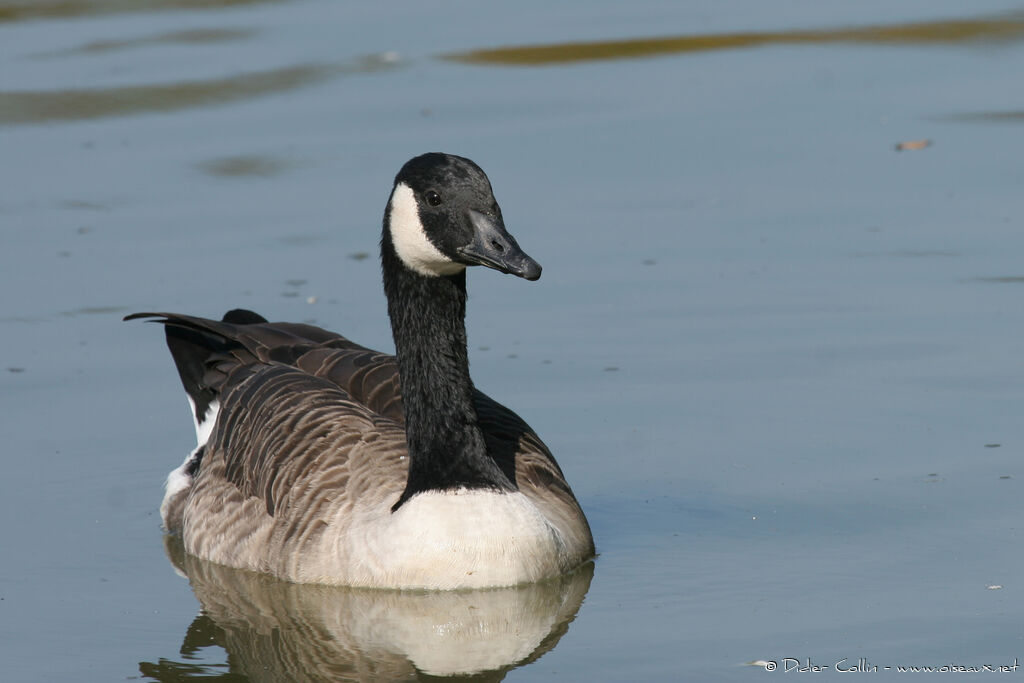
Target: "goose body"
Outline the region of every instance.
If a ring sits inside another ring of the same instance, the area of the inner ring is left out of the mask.
[[[269,322],[251,311],[232,310],[219,321],[168,313],[139,313],[128,318],[151,317],[164,324],[169,347],[192,406],[198,445],[169,477],[160,513],[167,530],[181,534],[187,552],[225,565],[265,572],[290,581],[388,588],[458,589],[513,585],[558,576],[592,558],[595,549],[586,519],[551,452],[519,416],[475,389],[469,377],[465,329],[465,267],[478,264],[535,281],[542,270],[508,234],[485,173],[469,159],[431,153],[412,159],[399,171],[385,212],[380,257],[397,355],[378,353],[315,326]]]

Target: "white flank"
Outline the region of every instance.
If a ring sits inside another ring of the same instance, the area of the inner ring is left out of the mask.
[[[165,494],[160,507],[161,519],[165,528],[170,528],[168,517],[171,506],[177,496],[191,487],[192,477],[186,472],[189,466],[202,446],[201,444],[191,452],[180,466],[169,473],[165,482]]]
[[[464,270],[465,266],[455,262],[440,252],[427,236],[419,214],[417,202],[413,190],[404,183],[399,183],[392,193],[389,212],[389,225],[393,244],[400,259],[411,269],[419,274],[429,276],[452,275]]]
[[[196,406],[191,397],[187,397],[190,407],[190,413],[193,418],[197,439],[197,446],[204,446],[208,440],[216,421],[219,411],[219,402],[215,401],[210,403],[202,419],[196,418]]]
[[[161,517],[165,525],[168,526],[167,512],[172,501],[177,495],[191,486],[192,478],[187,472],[191,463],[195,460],[199,451],[207,442],[211,434],[216,421],[219,410],[219,403],[215,401],[210,403],[202,420],[197,419],[195,415],[195,402],[188,396],[192,416],[194,420],[197,438],[197,446],[189,454],[180,466],[170,472],[165,482],[165,494],[161,506]]]
[[[179,467],[171,471],[168,475],[165,484],[165,495],[163,507],[167,504],[168,500],[181,491],[187,488],[191,485],[192,477],[187,474],[188,467],[195,457],[200,447],[198,447],[190,453]]]

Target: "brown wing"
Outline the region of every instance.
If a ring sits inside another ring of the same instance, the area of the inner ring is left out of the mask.
[[[221,407],[217,425],[206,446],[204,460],[221,459],[217,471],[246,497],[260,497],[272,516],[287,500],[290,492],[306,475],[321,468],[327,472],[316,479],[326,487],[329,482],[343,492],[347,484],[348,456],[355,444],[387,435],[391,447],[383,450],[392,455],[394,440],[404,441],[403,414],[394,357],[364,348],[335,333],[309,325],[266,322],[254,313],[235,311],[219,321],[177,314],[141,313],[128,318],[152,317],[165,324],[168,342],[184,386],[197,405],[197,418],[203,419],[208,405],[216,400]],[[244,313],[245,322],[240,322],[237,313]],[[373,462],[359,464],[367,470]]]
[[[317,471],[316,486],[343,492],[349,484],[348,454],[360,443],[375,440],[385,433],[404,438],[404,427],[387,413],[394,411],[395,402],[389,388],[393,383],[386,377],[378,385],[373,382],[375,364],[370,361],[379,354],[359,350],[313,349],[297,359],[298,367],[281,364],[234,364],[233,368],[222,367],[232,361],[224,360],[220,371],[227,374],[218,423],[207,446],[210,455],[224,458],[224,476],[246,496],[261,497],[271,515],[288,502],[300,483]],[[354,388],[351,393],[330,378],[331,374]],[[316,365],[317,374],[306,371],[302,365]],[[341,371],[352,365],[355,371],[347,375]]]

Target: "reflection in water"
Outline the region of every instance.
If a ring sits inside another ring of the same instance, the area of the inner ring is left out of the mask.
[[[58,314],[65,317],[75,317],[81,315],[108,315],[120,313],[128,309],[122,306],[87,306],[73,310],[63,311]]]
[[[164,112],[187,108],[227,103],[285,91],[344,74],[365,73],[391,68],[402,63],[392,52],[363,58],[351,64],[339,65],[309,64],[207,80],[151,85],[53,91],[20,91],[0,92],[0,124],[38,123],[49,120],[76,120],[159,111]]]
[[[214,44],[247,39],[257,34],[254,29],[194,29],[166,33],[137,38],[118,40],[107,40],[92,42],[78,47],[33,54],[34,59],[58,58],[83,54],[97,54],[133,48],[164,44],[182,44],[186,45],[207,44]]]
[[[588,589],[593,571],[592,563],[561,579],[516,588],[446,592],[389,591],[292,584],[261,575],[214,564],[184,553],[180,539],[168,535],[165,546],[176,568],[187,576],[204,612],[187,629],[180,653],[183,661],[141,662],[142,675],[163,682],[190,680],[254,681],[305,681],[414,680],[428,676],[474,675],[482,680],[500,680],[509,669],[535,660],[554,647],[572,622]],[[228,652],[227,665],[211,666],[198,664],[200,650],[215,644]]]
[[[211,175],[222,177],[270,177],[280,174],[293,164],[286,160],[273,157],[257,155],[240,155],[238,156],[224,157],[202,162],[197,165],[201,170]]]
[[[292,89],[325,78],[331,70],[323,65],[302,65],[268,71],[244,74],[225,78],[155,85],[55,91],[29,91],[0,93],[0,124],[21,123],[35,123],[47,120],[62,119],[78,120],[153,111],[168,111],[217,103],[224,103]]]
[[[959,114],[943,117],[942,120],[946,120],[958,122],[993,123],[1019,123],[1024,122],[1024,110],[1008,110],[1004,111],[974,112]]]
[[[902,45],[972,43],[977,42],[1014,41],[1024,38],[1024,14],[1013,14],[973,19],[911,23],[851,28],[672,36],[655,38],[570,43],[484,49],[447,55],[443,58],[461,62],[504,65],[535,66],[572,62],[651,57],[660,55],[753,47],[765,45],[860,43]]]
[[[0,2],[0,23],[32,19],[76,17],[125,12],[156,11],[164,11],[176,9],[214,9],[271,2],[279,2],[283,0],[147,0],[143,2],[136,0],[7,0]]]
[[[96,211],[107,211],[111,208],[109,205],[85,200],[66,200],[59,202],[58,206],[64,209]]]
[[[980,277],[974,278],[974,281],[980,282],[997,283],[1024,283],[1024,276],[992,276],[988,277]]]

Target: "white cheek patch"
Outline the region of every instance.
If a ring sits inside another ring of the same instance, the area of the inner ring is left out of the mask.
[[[430,276],[453,275],[464,270],[465,266],[455,262],[440,252],[427,236],[419,215],[417,203],[412,189],[403,183],[399,183],[393,191],[390,204],[389,225],[392,242],[399,257],[408,268],[422,275]]]

